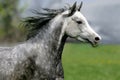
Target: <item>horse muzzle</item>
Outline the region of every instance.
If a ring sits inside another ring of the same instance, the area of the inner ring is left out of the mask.
[[[101,39],[101,37],[95,37],[92,41],[88,40],[89,44],[90,42],[93,47],[97,47]]]

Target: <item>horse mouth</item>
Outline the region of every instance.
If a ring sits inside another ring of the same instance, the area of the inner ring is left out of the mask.
[[[92,46],[93,47],[97,47],[99,42],[100,41],[92,41],[88,39],[84,38],[78,38],[78,40],[79,40],[86,43],[90,43]]]
[[[91,42],[90,40],[89,42],[93,47],[97,47],[99,42],[95,41]]]
[[[97,47],[98,46],[98,42],[95,41],[91,43],[93,47]]]
[[[87,39],[85,40],[93,46],[93,47],[97,47],[99,42],[97,41],[91,41]]]

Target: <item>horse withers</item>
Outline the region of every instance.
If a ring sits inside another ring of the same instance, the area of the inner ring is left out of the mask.
[[[1,47],[0,50],[0,80],[64,80],[64,73],[61,60],[62,56],[62,52],[64,47],[65,42],[68,36],[69,37],[74,38],[80,41],[84,42],[88,42],[92,44],[92,46],[96,46],[101,39],[101,37],[91,28],[86,19],[82,14],[80,11],[82,4],[82,2],[78,8],[75,1],[74,5],[68,8],[69,9],[64,8],[56,10],[54,9],[44,9],[43,8],[44,12],[37,12],[35,13],[39,16],[34,17],[30,17],[25,19],[25,26],[28,28],[29,32],[27,37],[27,41],[22,44],[17,45],[13,47]]]

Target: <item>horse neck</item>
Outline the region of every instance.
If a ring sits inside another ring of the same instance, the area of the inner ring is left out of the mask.
[[[63,22],[62,19],[57,19],[60,17],[57,17],[51,21],[49,21],[51,22],[42,29],[40,31],[36,37],[31,39],[30,41],[32,41],[32,43],[38,43],[36,44],[40,46],[40,48],[45,49],[46,49],[45,52],[45,53],[50,54],[54,54],[52,55],[58,56],[56,57],[61,59],[61,56],[65,42],[67,37],[64,33],[64,30],[62,26],[63,26]]]

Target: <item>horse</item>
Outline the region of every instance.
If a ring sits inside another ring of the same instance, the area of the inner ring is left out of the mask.
[[[88,22],[81,12],[80,12],[82,5],[82,1],[79,7],[76,2],[73,5],[68,8],[53,9],[43,8],[43,11],[39,12],[35,12],[38,16],[29,17],[24,20],[24,26],[28,29],[28,33],[27,40],[24,42],[20,44],[10,47],[0,47],[0,80],[64,80],[64,71],[62,65],[62,60],[61,62],[62,56],[62,52],[67,38],[70,37],[78,40],[82,42],[90,43],[93,47],[97,46],[101,38],[90,26]]]

